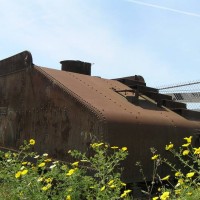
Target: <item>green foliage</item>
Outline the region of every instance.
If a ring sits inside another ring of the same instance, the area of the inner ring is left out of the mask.
[[[128,153],[126,147],[118,148],[120,147],[110,147],[109,145],[102,143],[97,143],[91,144],[91,148],[92,156],[89,157],[84,153],[75,150],[67,152],[78,161],[66,164],[65,162],[53,161],[45,152],[42,156],[30,151],[35,142],[32,138],[29,143],[25,141],[23,146],[21,146],[19,152],[0,152],[0,199],[6,200],[10,199],[17,200],[45,200],[49,199],[56,200],[78,200],[82,199],[91,200],[95,199],[98,200],[105,200],[130,199],[129,194],[132,190],[126,190],[126,184],[120,181],[120,177],[121,175],[120,162],[127,158]]]

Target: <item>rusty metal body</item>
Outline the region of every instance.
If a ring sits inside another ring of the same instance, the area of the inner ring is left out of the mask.
[[[198,137],[200,126],[200,114],[191,112],[184,108],[183,104],[174,104],[170,100],[168,96],[159,95],[155,89],[147,87],[142,77],[127,77],[114,80],[110,80],[97,77],[93,77],[88,75],[40,67],[33,64],[31,54],[26,51],[20,54],[6,59],[0,62],[0,146],[17,149],[25,139],[34,138],[37,142],[34,148],[39,152],[48,152],[52,157],[65,160],[68,159],[66,152],[70,149],[87,150],[91,141],[95,139],[107,142],[113,145],[125,146],[128,147],[129,153],[128,159],[124,162],[125,170],[123,177],[126,182],[142,181],[138,169],[135,168],[135,163],[140,160],[143,164],[147,177],[150,177],[152,169],[150,147],[155,147],[161,154],[166,155],[164,147],[171,141],[176,145],[180,144],[183,137],[191,135]],[[179,115],[181,109],[188,113],[184,116]],[[165,171],[161,171],[161,175],[165,175]],[[173,105],[177,107],[172,110]]]

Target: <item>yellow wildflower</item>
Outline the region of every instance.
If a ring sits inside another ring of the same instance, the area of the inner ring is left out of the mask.
[[[44,178],[42,177],[40,177],[36,180],[39,182],[43,181]]]
[[[169,150],[173,148],[174,145],[170,142],[170,144],[168,145],[166,145],[165,150]]]
[[[120,197],[123,198],[127,196],[132,190],[125,190],[121,195]]]
[[[67,195],[66,200],[71,200],[71,196],[69,195]]]
[[[189,154],[191,152],[188,150],[184,150],[182,154],[184,155],[184,156]]]
[[[15,178],[20,178],[21,174],[21,171],[19,171],[15,174]]]
[[[94,143],[90,145],[92,148],[95,148],[103,145],[105,143]]]
[[[175,175],[176,177],[184,175],[179,171],[175,173]]]
[[[194,148],[194,154],[200,154],[200,147],[198,148]]]
[[[48,190],[48,189],[45,185],[44,187],[40,188],[44,191]]]
[[[187,141],[187,143],[191,143],[192,139],[192,136],[188,137],[186,137],[183,139]]]
[[[121,182],[121,185],[125,187],[126,185],[126,183]]]
[[[108,185],[109,185],[113,184],[114,180],[110,180],[108,183]]]
[[[5,158],[9,158],[10,156],[10,154],[8,153],[6,153],[4,154]]]
[[[187,195],[191,196],[192,194],[192,192],[187,192]]]
[[[49,183],[47,185],[41,188],[44,192],[45,191],[49,189],[49,187],[50,189],[52,185]]]
[[[35,140],[34,139],[30,139],[29,142],[30,145],[35,145]]]
[[[66,175],[69,176],[71,176],[73,173],[74,175],[74,173],[77,168],[73,169],[70,169]]]
[[[182,147],[187,147],[191,144],[189,143],[185,143],[187,144],[183,144]]]
[[[157,159],[159,155],[157,154],[156,156],[155,154],[152,158],[151,156],[151,160],[156,160]]]
[[[47,159],[45,159],[44,162],[49,162],[53,161],[49,158]]]
[[[43,156],[46,157],[49,155],[46,153],[44,153]]]
[[[195,172],[190,172],[186,174],[187,179],[188,178],[192,178],[194,176]]]
[[[179,184],[183,184],[184,183],[184,179],[179,179],[178,182]]]
[[[22,165],[26,165],[28,163],[26,162],[22,162]]]
[[[153,197],[152,200],[158,200],[160,198],[158,197]]]
[[[127,147],[122,147],[121,150],[123,151],[127,151]]]
[[[72,163],[72,167],[73,166],[77,167],[79,163],[79,161]]]
[[[164,192],[160,197],[161,200],[165,200],[169,199],[169,194],[171,193],[167,192]]]
[[[105,143],[97,143],[96,146],[97,147],[101,146]]]
[[[103,186],[100,190],[100,191],[104,191],[105,190],[105,186]]]
[[[46,183],[51,183],[53,180],[53,178],[48,178],[46,179],[45,180]]]
[[[120,147],[115,146],[110,147],[113,149],[118,149]]]
[[[116,186],[113,184],[109,186],[110,188],[114,189]]]
[[[22,175],[24,175],[28,173],[28,170],[26,169],[22,171],[21,174]]]
[[[39,165],[37,166],[41,168],[45,166],[45,162],[43,162],[39,164]]]
[[[178,189],[174,190],[176,195],[180,194],[181,193],[181,189]]]
[[[162,181],[166,180],[169,180],[170,175],[169,175],[165,176],[165,177],[160,180],[164,180]]]

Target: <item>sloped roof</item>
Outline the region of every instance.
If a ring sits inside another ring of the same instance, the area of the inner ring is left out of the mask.
[[[157,107],[155,102],[145,96],[140,96],[140,107],[134,104],[129,102],[126,97],[128,96],[134,98],[134,92],[127,86],[117,81],[105,79],[93,76],[89,76],[76,73],[69,72],[58,70],[35,66],[35,69],[39,71],[57,84],[64,88],[68,93],[74,97],[81,103],[88,107],[89,109],[94,111],[101,119],[111,121],[131,123],[136,123],[140,121],[151,124],[154,120],[154,124],[158,124],[160,123],[165,124],[169,124],[165,117],[173,118],[173,120],[177,120],[176,123],[180,120],[180,116],[166,108],[161,108]],[[115,92],[117,91],[123,91],[121,92]]]

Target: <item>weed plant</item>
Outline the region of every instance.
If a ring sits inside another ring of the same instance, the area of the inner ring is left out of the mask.
[[[142,164],[138,161],[136,164],[139,168],[140,173],[141,173],[146,184],[146,190],[142,191],[147,195],[147,199],[158,200],[200,200],[200,147],[194,148],[192,144],[192,136],[183,138],[185,143],[180,147],[178,151],[174,148],[174,144],[170,143],[165,146],[165,150],[173,154],[178,163],[181,163],[181,169],[179,164],[178,166],[172,163],[166,159],[161,157],[154,148],[151,148],[152,155],[151,159],[153,162],[153,167],[152,180],[150,184],[147,183],[145,175],[142,168]],[[170,175],[168,174],[164,177],[160,177],[158,173],[157,174],[158,167],[163,166],[163,163],[170,167],[172,173]],[[161,185],[157,190],[156,194],[153,194],[153,190],[155,189],[155,185],[156,181]]]
[[[93,156],[88,157],[85,153],[74,150],[67,152],[77,161],[67,164],[63,162],[52,160],[47,153],[40,155],[31,151],[32,146],[35,145],[35,140],[31,138],[29,142],[25,141],[21,147],[19,152],[6,152],[0,151],[0,200],[49,200],[47,199],[56,200],[106,200],[129,199],[131,198],[129,197],[131,190],[126,189],[126,184],[121,181],[120,177],[121,175],[120,162],[127,158],[128,152],[126,147],[121,148],[103,143],[94,143],[90,145]]]

